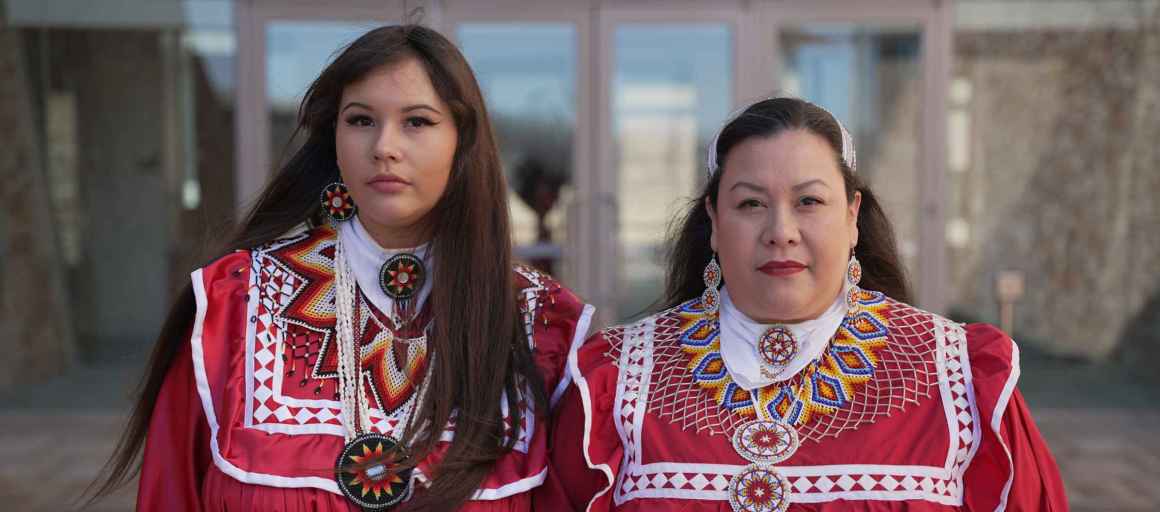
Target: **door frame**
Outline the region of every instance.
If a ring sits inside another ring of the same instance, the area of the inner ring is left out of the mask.
[[[920,199],[916,303],[929,311],[946,312],[946,268],[945,230],[947,97],[952,65],[953,6],[952,0],[875,0],[872,8],[853,9],[844,0],[731,0],[727,1],[671,0],[542,0],[530,3],[517,0],[498,0],[482,10],[471,0],[430,0],[418,3],[425,9],[422,21],[455,41],[459,24],[475,22],[540,22],[573,24],[577,34],[577,115],[573,161],[577,200],[568,211],[569,235],[564,249],[573,256],[568,284],[598,307],[597,326],[613,321],[619,277],[615,271],[620,241],[609,233],[617,233],[616,175],[612,119],[613,35],[619,23],[652,23],[726,22],[733,28],[733,103],[735,108],[777,90],[779,26],[809,22],[907,22],[921,25],[921,104],[918,173]],[[237,78],[235,121],[236,133],[236,206],[244,213],[271,173],[266,77],[265,29],[274,20],[325,20],[352,21],[404,19],[401,3],[391,0],[335,0],[322,7],[306,0],[236,0]]]

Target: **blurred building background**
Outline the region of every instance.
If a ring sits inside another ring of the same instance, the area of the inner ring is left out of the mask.
[[[601,324],[639,316],[659,297],[666,225],[703,183],[706,145],[732,110],[763,96],[788,93],[820,103],[840,117],[856,137],[859,164],[892,215],[919,306],[965,321],[991,321],[1014,333],[1024,352],[1022,387],[1061,463],[1076,510],[1155,510],[1160,494],[1149,482],[1160,475],[1157,359],[1160,355],[1160,14],[1160,0],[503,0],[488,2],[469,0],[0,0],[0,314],[0,497],[35,510],[63,503],[27,486],[53,477],[69,491],[89,478],[119,431],[120,417],[175,289],[208,258],[270,174],[294,147],[290,137],[302,92],[337,50],[372,26],[413,20],[435,27],[461,46],[485,91],[508,173],[518,256],[547,269],[599,307]],[[60,436],[75,437],[89,449],[64,455],[52,451]],[[25,459],[45,457],[43,474],[27,470]],[[124,510],[131,493],[102,507]]]

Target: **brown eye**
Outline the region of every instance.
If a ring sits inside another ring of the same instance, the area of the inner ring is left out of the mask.
[[[347,117],[345,122],[350,126],[362,127],[373,126],[374,122],[370,117],[365,115],[358,114]]]
[[[419,116],[413,116],[415,117],[410,117],[405,120],[405,123],[408,128],[420,128],[424,126],[431,126],[435,124],[432,120]]]

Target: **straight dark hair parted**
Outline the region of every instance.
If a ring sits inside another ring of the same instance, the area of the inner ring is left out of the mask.
[[[408,462],[412,465],[430,453],[455,410],[455,436],[432,476],[432,485],[412,498],[407,510],[453,510],[470,498],[498,458],[511,449],[518,436],[506,434],[500,400],[506,400],[512,425],[522,425],[520,400],[533,400],[537,411],[547,411],[546,397],[520,322],[512,263],[506,183],[488,113],[474,74],[460,51],[441,34],[417,24],[374,28],[344,49],[310,86],[300,106],[296,135],[305,134],[305,142],[270,181],[224,251],[247,250],[268,243],[302,224],[316,226],[324,222],[318,196],[325,185],[339,180],[335,142],[336,123],[343,89],[377,69],[413,59],[423,65],[438,95],[450,107],[459,136],[447,188],[424,222],[435,269],[431,305],[435,319],[428,339],[432,365],[429,401],[425,399],[414,424],[439,430],[425,433],[409,429],[403,438],[409,446]],[[162,383],[182,345],[187,343],[195,312],[194,294],[188,284],[177,298],[160,333],[128,426],[93,495],[98,499],[120,486],[140,470],[139,457]]]
[[[833,150],[844,182],[847,201],[853,201],[855,192],[861,192],[861,204],[857,222],[860,237],[854,253],[863,267],[862,288],[881,292],[898,301],[909,302],[912,297],[898,254],[893,227],[871,189],[841,158],[843,139],[839,124],[828,111],[812,103],[794,98],[773,98],[754,103],[722,128],[715,147],[716,162],[711,163],[716,169],[697,197],[689,202],[685,213],[670,226],[665,294],[659,309],[670,308],[700,295],[704,288],[702,273],[713,254],[710,244],[711,221],[705,206],[707,200],[715,209],[722,175],[729,170],[724,165],[730,151],[743,141],[754,137],[769,138],[788,130],[806,130],[823,138]]]

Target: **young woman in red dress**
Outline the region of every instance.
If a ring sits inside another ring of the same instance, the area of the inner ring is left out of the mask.
[[[299,129],[307,135],[304,144],[270,182],[230,245],[231,252],[193,273],[164,326],[129,429],[114,460],[106,491],[132,471],[134,456],[144,447],[138,502],[139,510],[225,510],[316,511],[368,509],[530,511],[532,491],[547,475],[547,411],[570,382],[563,366],[570,346],[585,336],[592,310],[548,276],[512,263],[506,185],[491,126],[477,82],[462,54],[439,33],[414,25],[373,29],[342,51],[309,88],[301,106]]]

